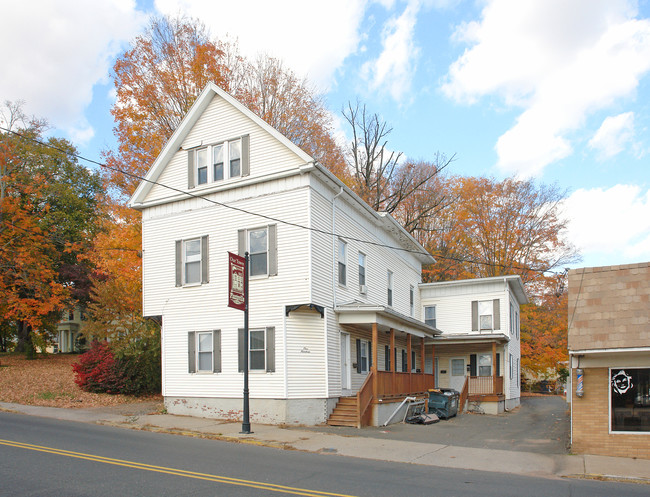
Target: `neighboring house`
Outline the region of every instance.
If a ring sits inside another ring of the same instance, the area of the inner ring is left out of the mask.
[[[569,272],[568,337],[571,371],[570,399],[571,403],[571,438],[573,452],[613,456],[650,458],[650,263],[575,269]]]
[[[76,305],[74,308],[64,310],[61,315],[61,319],[57,325],[57,332],[50,352],[57,353],[69,353],[82,351],[84,344],[80,336],[80,330],[83,324],[84,317],[82,309]]]
[[[420,286],[420,300],[426,322],[444,332],[433,340],[435,363],[436,385],[443,388],[452,388],[461,392],[461,407],[465,398],[484,413],[497,414],[518,406],[520,402],[520,305],[528,302],[521,278],[517,276],[506,276],[422,284]]]
[[[162,320],[162,386],[167,412],[220,418],[241,419],[243,388],[242,364],[246,353],[250,362],[250,420],[263,423],[377,425],[387,422],[405,396],[421,396],[436,384],[432,368],[436,346],[430,346],[442,328],[426,323],[420,289],[422,265],[435,262],[431,255],[388,214],[375,212],[329,171],[221,89],[210,83],[198,98],[133,195],[128,205],[142,212],[144,315]],[[244,351],[243,312],[227,307],[228,253],[250,254],[250,286],[249,349]],[[504,299],[502,314],[507,308],[508,291],[501,288],[491,297],[492,289],[485,287],[485,298]],[[463,355],[469,362],[472,354],[484,351],[480,346]],[[500,340],[499,354],[507,340]]]

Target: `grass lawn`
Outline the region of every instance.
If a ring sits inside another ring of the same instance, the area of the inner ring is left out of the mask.
[[[99,394],[84,392],[75,384],[72,364],[77,362],[79,356],[66,354],[40,355],[34,360],[26,360],[23,355],[0,354],[0,402],[6,402],[33,405],[70,408],[87,408],[117,405],[127,403],[142,402],[161,399],[161,396],[149,397],[136,397],[121,395]]]

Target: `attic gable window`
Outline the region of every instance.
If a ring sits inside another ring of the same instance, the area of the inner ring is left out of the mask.
[[[209,184],[243,176],[249,175],[249,135],[195,149],[188,150],[188,188],[194,188],[195,186]]]

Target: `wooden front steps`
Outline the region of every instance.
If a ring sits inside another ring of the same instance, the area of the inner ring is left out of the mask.
[[[341,397],[327,421],[327,425],[334,426],[341,426],[358,427],[359,412],[356,395],[353,397]]]

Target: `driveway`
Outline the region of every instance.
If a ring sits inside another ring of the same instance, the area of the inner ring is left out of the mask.
[[[321,426],[312,428],[317,431],[335,434],[448,445],[465,447],[494,449],[529,452],[544,454],[566,454],[569,440],[569,406],[562,396],[544,396],[540,397],[522,397],[520,407],[498,416],[466,413],[428,426],[399,423],[383,427],[370,427],[359,430],[354,428]]]

